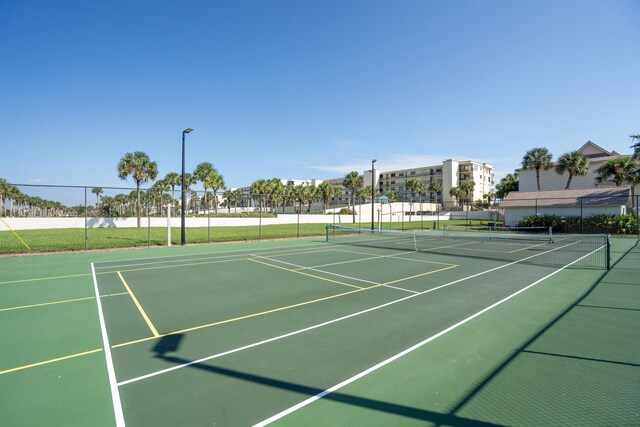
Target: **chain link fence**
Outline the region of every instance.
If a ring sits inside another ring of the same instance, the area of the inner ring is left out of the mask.
[[[602,233],[620,235],[634,235],[640,237],[640,195],[635,195],[627,189],[622,190],[612,190],[606,194],[589,196],[526,198],[526,193],[521,193],[515,198],[508,198],[500,203],[500,207],[504,212],[506,224],[510,226],[529,227],[552,227],[554,232],[586,234]]]
[[[355,198],[348,194],[323,196],[313,187],[288,187],[275,194],[237,190],[199,191],[188,189],[185,193],[185,244],[205,244],[218,242],[323,236],[325,224],[354,224],[359,227],[404,230],[427,230],[447,226],[480,229],[495,225],[540,222],[554,227],[569,232],[627,234],[638,233],[638,196],[633,204],[630,200],[561,199],[527,200],[524,206],[514,207],[504,203],[476,203],[462,202],[451,208],[443,209],[438,194],[420,195],[404,193],[382,205],[377,197],[372,204],[370,195],[361,192]],[[181,245],[181,188],[143,189],[120,187],[61,186],[12,184],[0,196],[0,254],[11,254],[62,251],[83,251],[112,248]],[[616,219],[600,217],[593,220],[592,215],[606,215]],[[611,224],[622,223],[624,218],[626,227],[617,227]],[[605,202],[613,206],[603,210]]]

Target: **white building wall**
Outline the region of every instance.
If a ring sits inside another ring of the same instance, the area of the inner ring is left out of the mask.
[[[459,169],[459,162],[452,159],[448,159],[443,162],[442,176],[443,178],[442,188],[443,204],[446,207],[451,207],[454,203],[453,197],[450,194],[450,190],[454,187],[458,185]]]
[[[568,173],[561,175],[557,174],[553,169],[545,171],[540,171],[540,181],[541,191],[564,190],[566,186],[568,178]],[[584,176],[573,176],[570,189],[579,189],[600,187],[609,186],[612,184],[596,184],[595,179],[597,175],[594,170],[601,165],[601,163],[594,165],[590,165],[590,172]],[[538,191],[536,177],[536,173],[535,169],[519,169],[520,178],[519,191],[523,192],[530,191]]]

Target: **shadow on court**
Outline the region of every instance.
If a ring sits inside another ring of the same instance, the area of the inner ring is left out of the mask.
[[[370,399],[335,392],[324,396],[322,398],[346,404],[355,405],[361,407],[434,423],[459,426],[482,427],[500,426],[500,424],[494,424],[456,416],[449,414],[443,414],[431,411]],[[279,389],[295,392],[301,394],[305,397],[311,397],[323,392],[323,389],[289,382],[228,369],[207,364],[197,363],[187,367],[218,375],[222,375]],[[192,363],[193,361],[174,356],[166,355],[173,348],[178,348],[174,345],[180,342],[181,337],[172,340],[165,345],[160,343],[154,347],[153,351],[157,353],[155,357],[177,365]],[[167,338],[173,338],[171,336],[162,338],[161,342]],[[161,352],[156,352],[157,348]]]
[[[616,271],[632,269],[623,267],[616,270],[617,266],[623,261],[635,262],[633,258],[625,259],[629,255],[638,253],[640,239],[635,244],[625,251],[617,252],[621,255],[612,265],[611,269],[603,273],[586,292],[529,339],[526,343],[516,350],[496,368],[480,382],[449,411],[448,415],[453,416],[461,412],[469,405],[495,380],[500,384],[498,377],[510,368],[518,372],[510,377],[526,376],[518,369],[523,369],[521,364],[517,367],[512,367],[516,359],[526,354],[540,356],[546,359],[541,363],[548,364],[555,363],[554,360],[574,361],[572,363],[588,362],[607,366],[611,370],[617,366],[621,368],[639,368],[640,364],[622,360],[615,360],[614,357],[620,355],[616,350],[625,345],[635,347],[636,351],[640,349],[638,342],[621,342],[619,347],[600,349],[604,352],[609,352],[613,357],[609,358],[597,357],[597,358],[579,354],[582,349],[566,348],[559,348],[562,352],[536,351],[534,345],[546,335],[550,333],[555,333],[554,329],[558,328],[565,337],[569,339],[569,332],[560,324],[577,309],[581,307],[611,311],[610,317],[615,318],[616,312],[636,312],[640,310],[633,308],[593,305],[586,302],[600,285],[627,285],[631,284],[616,277]],[[587,406],[603,408],[599,404],[604,403],[606,409],[612,411],[620,402],[614,401],[616,396],[604,396],[601,391],[595,389],[590,391],[593,401],[586,402]],[[560,388],[563,377],[541,379],[549,386],[548,393]],[[572,330],[570,333],[580,333],[578,338],[588,342],[595,341],[593,331],[578,331]],[[629,272],[624,272],[624,276],[637,278],[638,269],[632,268],[634,276],[628,276]],[[541,407],[535,402],[529,400],[528,405],[534,407]],[[629,298],[637,299],[635,294],[629,294]],[[634,328],[638,325],[630,324],[627,328]],[[446,421],[437,426],[450,425]],[[573,354],[566,354],[566,350],[573,351]],[[614,387],[620,388],[621,384],[613,384]],[[566,417],[569,414],[554,414]],[[615,381],[610,376],[607,381]]]
[[[519,414],[517,408],[503,408],[505,414],[474,413],[473,405],[486,401],[486,396],[481,396],[488,388],[497,389],[505,384],[500,380],[507,370],[509,376],[519,381],[527,375],[542,376],[539,366],[556,364],[563,361],[569,361],[574,364],[587,363],[591,366],[579,366],[578,369],[593,369],[593,365],[605,366],[609,373],[613,369],[638,369],[640,365],[635,359],[629,360],[621,359],[620,354],[608,348],[598,348],[601,352],[597,358],[580,348],[554,347],[557,342],[538,345],[551,334],[565,337],[569,330],[566,325],[567,319],[582,309],[610,313],[633,314],[640,309],[594,303],[589,300],[599,286],[636,284],[627,282],[628,267],[615,268],[631,253],[637,253],[638,242],[624,252],[618,252],[619,257],[612,265],[611,270],[602,273],[583,294],[537,332],[456,402],[444,413],[336,392],[323,395],[323,399],[432,423],[439,426],[493,426],[519,424],[538,421],[536,413],[546,406],[540,401],[527,401],[533,414]],[[164,336],[152,349],[155,357],[176,365],[188,364],[189,368],[217,375],[221,375],[278,389],[301,394],[301,400],[320,394],[326,390],[310,386],[225,368],[204,363],[198,363],[170,354],[179,350],[183,334]],[[593,411],[600,411],[603,405],[610,413],[615,406],[610,401],[617,396],[604,396],[602,391],[595,389],[581,392],[587,393],[588,399],[584,404],[588,406],[600,400],[600,405],[594,405]],[[554,388],[575,386],[563,383],[564,377],[540,377],[540,382],[550,393]],[[553,408],[545,407],[559,420],[564,416],[573,416],[570,410],[560,404]],[[585,328],[577,338],[587,342],[595,338],[596,333]],[[542,358],[539,362],[530,363],[526,356]],[[588,378],[590,371],[577,371],[584,375]],[[637,342],[624,345],[640,347]],[[541,394],[533,396],[542,399],[547,398]],[[614,387],[623,388],[621,384],[613,384]],[[511,389],[507,387],[503,392],[510,393]],[[521,369],[529,370],[525,376]],[[480,421],[489,418],[494,422]],[[632,293],[635,287],[627,287]],[[517,387],[528,387],[520,383]],[[584,383],[576,386],[584,388]],[[521,396],[515,396],[519,399],[526,399]],[[611,357],[599,357],[607,354]],[[630,268],[637,274],[637,269]],[[630,323],[629,328],[635,327]]]

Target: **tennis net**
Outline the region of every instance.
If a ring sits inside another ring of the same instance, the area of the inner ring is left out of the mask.
[[[479,258],[512,262],[517,261],[526,264],[563,267],[567,265],[590,268],[610,268],[610,251],[609,236],[604,234],[577,235],[551,234],[520,234],[492,232],[456,232],[450,231],[406,232],[391,230],[374,230],[349,227],[329,224],[326,228],[326,241],[332,243],[402,251],[425,252],[451,256]]]

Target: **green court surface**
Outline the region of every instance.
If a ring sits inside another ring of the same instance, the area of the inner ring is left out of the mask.
[[[587,256],[576,250],[572,261],[561,239],[552,244],[464,243],[460,249],[437,252],[435,244],[417,251],[401,242],[397,247],[360,244],[358,239],[327,242],[317,239],[0,258],[0,410],[2,425],[127,426],[376,425],[492,426],[497,425],[640,425],[640,248],[636,239],[611,239],[611,269],[571,262]]]

